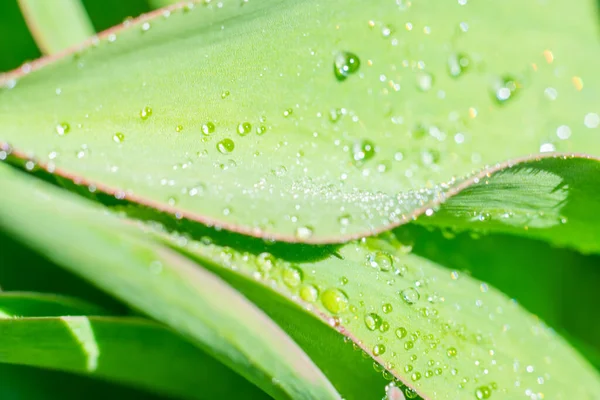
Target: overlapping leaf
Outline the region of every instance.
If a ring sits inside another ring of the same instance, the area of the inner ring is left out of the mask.
[[[359,1],[323,0],[241,2],[233,0],[186,5],[107,33],[98,42],[71,56],[52,62],[43,60],[4,77],[3,85],[12,89],[0,92],[1,140],[13,144],[19,156],[30,156],[57,172],[102,190],[190,218],[250,234],[312,242],[339,241],[409,219],[412,213],[448,189],[438,185],[497,161],[538,152],[555,150],[599,154],[600,136],[594,134],[600,122],[594,96],[600,87],[591,57],[598,57],[596,23],[591,3],[545,3],[515,0],[500,3]]]

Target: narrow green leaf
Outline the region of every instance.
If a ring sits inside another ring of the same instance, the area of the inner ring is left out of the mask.
[[[23,317],[28,317],[82,315],[108,315],[107,311],[97,306],[81,300],[61,295],[40,293],[24,292],[0,292],[0,318]]]
[[[13,144],[16,154],[30,158],[56,173],[103,191],[195,220],[258,236],[305,242],[333,242],[364,235],[410,219],[416,210],[439,197],[456,178],[495,163],[540,152],[589,152],[598,156],[600,116],[594,106],[600,87],[597,71],[597,23],[592,2],[540,2],[536,0],[509,0],[501,2],[408,2],[347,0],[253,1],[226,0],[218,2],[184,4],[168,13],[159,12],[101,36],[99,43],[59,60],[43,59],[4,77],[2,84],[9,89],[0,93],[0,141]]]
[[[332,386],[301,349],[268,317],[220,279],[169,249],[154,242],[129,233],[133,228],[93,206],[88,202],[0,164],[4,190],[12,195],[0,197],[0,228],[12,232],[47,257],[148,314],[174,328],[231,368],[276,398],[339,398]]]
[[[39,367],[87,375],[107,379],[140,387],[156,392],[182,398],[199,399],[234,398],[242,393],[250,399],[267,399],[267,395],[216,360],[180,338],[176,334],[156,323],[138,318],[124,318],[76,316],[72,317],[0,319],[0,362]]]
[[[28,26],[39,48],[46,54],[55,54],[81,43],[92,36],[95,32],[87,14],[80,0],[18,0],[22,11]]]

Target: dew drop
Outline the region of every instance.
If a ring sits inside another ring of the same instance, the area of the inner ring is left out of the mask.
[[[119,132],[118,132],[113,135],[113,140],[115,143],[119,143],[119,144],[123,142],[125,138],[125,136],[123,133]]]
[[[383,322],[382,318],[377,314],[375,313],[369,313],[364,317],[365,324],[368,329],[372,331],[376,330],[380,328]]]
[[[361,141],[355,142],[352,148],[352,157],[354,161],[359,162],[364,162],[369,160],[373,158],[375,154],[375,147],[374,143],[369,140],[363,140]]]
[[[413,305],[414,304],[420,299],[420,295],[416,288],[410,287],[409,287],[400,292],[400,296],[405,303],[409,305]]]
[[[377,268],[381,271],[386,272],[392,269],[394,265],[394,261],[390,255],[382,251],[378,251],[373,258],[371,262],[371,266]]]
[[[179,133],[183,131],[183,126],[181,125],[177,125],[175,129],[175,131]]]
[[[482,387],[478,387],[475,391],[475,397],[478,399],[487,399],[491,397],[492,393],[491,389],[489,387],[485,386],[480,386]]]
[[[405,397],[408,399],[413,399],[417,398],[418,394],[415,390],[409,387],[406,387],[405,392]]]
[[[501,105],[505,104],[509,100],[515,97],[515,96],[521,88],[522,86],[514,77],[508,76],[504,76],[494,84],[494,97],[497,103]]]
[[[393,308],[391,304],[389,303],[387,303],[382,306],[382,311],[386,314],[388,314],[393,311]]]
[[[466,72],[469,66],[470,62],[469,58],[465,54],[459,53],[453,53],[448,60],[448,72],[451,77],[456,78],[460,77],[464,73]]]
[[[418,89],[424,92],[428,91],[432,88],[434,80],[433,75],[427,72],[422,71],[417,74],[417,85]]]
[[[405,350],[409,350],[413,348],[414,346],[414,342],[410,340],[407,340],[404,344],[404,346]]]
[[[386,349],[385,345],[382,344],[378,344],[374,346],[373,351],[373,355],[375,356],[379,356],[385,353]]]
[[[351,220],[351,215],[349,214],[345,214],[338,217],[338,223],[342,226],[347,226],[350,224]]]
[[[140,111],[140,118],[143,120],[147,120],[152,114],[152,108],[151,108],[147,106]]]
[[[308,226],[301,226],[296,229],[295,234],[296,238],[303,240],[308,239],[313,236],[313,228]]]
[[[221,98],[223,99],[227,98],[230,94],[230,92],[228,91],[223,91],[221,94]]]
[[[250,123],[248,122],[242,122],[244,123],[239,123],[237,127],[237,133],[241,136],[245,136],[251,133],[252,127]]]
[[[402,327],[395,329],[395,333],[398,339],[402,339],[406,337],[408,332],[407,332],[406,328]]]
[[[266,126],[262,125],[261,125],[256,128],[256,134],[260,136],[264,135],[265,134],[267,130]]]
[[[62,136],[68,134],[70,130],[70,126],[67,122],[64,122],[57,124],[55,128],[56,132],[59,136]]]
[[[353,74],[357,72],[360,66],[360,61],[357,55],[353,53],[349,52],[339,52],[335,55],[333,64],[335,77],[339,81],[343,81],[347,79],[349,75]]]
[[[235,145],[232,139],[227,138],[222,140],[217,143],[217,148],[220,153],[225,154],[231,153],[234,149]]]
[[[324,291],[321,296],[321,301],[324,307],[330,312],[336,314],[341,313],[347,310],[348,306],[348,298],[345,293],[338,289],[333,288],[329,288]]]
[[[413,381],[417,381],[421,379],[421,373],[417,371],[417,372],[412,373],[411,378]]]
[[[283,116],[287,118],[288,117],[292,115],[293,113],[293,109],[291,108],[286,109],[283,113]]]
[[[456,357],[457,353],[457,349],[453,347],[449,347],[451,348],[448,348],[446,353],[449,358],[451,358]]]
[[[203,124],[201,128],[202,133],[207,136],[215,132],[216,127],[215,126],[213,122],[208,122],[204,124]]]
[[[286,266],[282,272],[282,279],[285,285],[291,288],[297,287],[301,284],[303,277],[302,271],[298,267],[294,266]]]
[[[318,298],[319,293],[317,288],[313,285],[303,285],[300,289],[299,294],[301,298],[305,301],[312,303],[316,301]]]

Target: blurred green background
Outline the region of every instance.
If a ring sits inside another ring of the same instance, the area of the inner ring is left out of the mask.
[[[568,340],[600,370],[600,256],[584,255],[565,249],[557,249],[543,242],[505,235],[465,234],[456,235],[438,230],[428,230],[417,225],[409,225],[396,229],[395,234],[403,242],[413,244],[414,252],[454,270],[469,274],[498,288],[538,316]],[[0,287],[4,290],[30,290],[66,293],[99,303],[119,314],[130,312],[123,305],[30,251],[21,244],[0,233]],[[16,0],[0,0],[0,72],[11,70],[30,60],[38,58],[41,54],[27,28]],[[98,32],[120,23],[127,17],[135,17],[152,9],[152,0],[82,0],[94,26]],[[33,379],[39,383],[34,391],[52,390],[57,382],[68,378],[69,374],[42,371],[26,367],[8,367],[0,364],[0,386],[4,386],[1,400],[25,398],[21,390]],[[64,393],[63,398],[83,398],[81,393],[101,393],[97,382],[88,378],[71,378],[70,393]],[[104,389],[119,398],[152,397],[117,385],[110,385]]]

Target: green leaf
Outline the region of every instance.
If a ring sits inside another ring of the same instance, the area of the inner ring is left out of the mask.
[[[90,20],[80,0],[55,0],[51,1],[41,0],[19,0],[19,4],[23,13],[30,30],[34,37],[40,49],[46,54],[51,54],[58,53],[74,46],[82,43],[89,38],[95,33]]]
[[[87,202],[16,171],[5,165],[0,165],[4,189],[12,195],[0,197],[0,228],[11,232],[47,257],[171,327],[275,398],[339,398],[328,381],[296,344],[270,319],[220,279],[169,249],[154,242],[128,233],[133,228],[100,210],[92,208]],[[72,245],[75,239],[78,246]]]
[[[370,233],[410,219],[415,210],[438,198],[456,178],[497,162],[545,150],[599,153],[598,110],[593,108],[600,85],[597,72],[597,23],[592,2],[547,2],[515,0],[493,3],[361,1],[357,0],[251,1],[232,0],[184,6],[167,14],[145,17],[121,30],[104,34],[98,44],[59,60],[41,59],[27,75],[21,70],[4,77],[4,86],[14,88],[0,93],[0,141],[11,143],[20,157],[32,157],[49,170],[100,190],[198,221],[257,236],[309,242],[333,242]]]
[[[0,342],[0,362],[39,367],[87,375],[111,380],[144,388],[151,391],[183,398],[198,399],[235,398],[240,393],[248,394],[248,398],[263,399],[268,396],[210,356],[184,341],[171,331],[153,322],[137,318],[93,317],[80,316],[69,317],[0,319],[0,332],[3,338]]]
[[[20,317],[81,315],[106,315],[107,311],[95,305],[77,299],[55,294],[16,292],[0,292],[0,318]]]
[[[498,172],[475,178],[477,182],[467,186],[455,196],[446,201],[432,217],[418,219],[417,223],[426,226],[440,227],[453,232],[459,232],[467,230],[482,233],[507,233],[545,240],[560,246],[573,248],[584,253],[600,253],[600,216],[594,210],[600,209],[600,197],[597,192],[600,185],[600,163],[598,159],[573,158],[556,157],[521,163],[510,167],[502,166]]]

